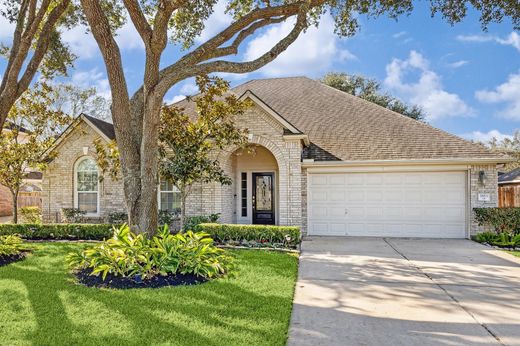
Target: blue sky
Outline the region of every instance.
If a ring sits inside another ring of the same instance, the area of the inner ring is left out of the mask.
[[[323,18],[319,28],[311,28],[291,47],[275,61],[257,72],[244,75],[224,75],[234,86],[253,78],[262,78],[303,75],[313,78],[318,78],[328,71],[355,73],[378,79],[387,91],[407,102],[420,105],[428,113],[428,120],[432,125],[469,139],[486,140],[493,136],[501,137],[511,135],[516,129],[520,129],[520,33],[513,31],[510,21],[490,25],[488,32],[482,32],[477,13],[471,11],[465,21],[452,27],[438,16],[432,19],[429,10],[424,2],[419,2],[413,14],[396,21],[384,18],[372,19],[360,18],[361,26],[360,32],[353,38],[339,38],[333,34],[333,22],[327,15]],[[84,33],[84,28],[79,27],[65,34],[65,38],[79,58],[70,74],[69,81],[82,86],[96,86],[103,95],[110,96],[104,67],[94,40]],[[118,36],[130,88],[134,90],[139,87],[143,68],[142,44],[131,25],[126,25]],[[238,58],[254,58],[264,52],[290,29],[290,23],[285,23],[259,32],[242,47]],[[208,20],[207,27],[199,41],[206,39],[223,28],[230,20],[223,12],[223,5],[219,4],[215,14]],[[196,93],[196,89],[191,79],[180,83],[168,93],[166,101],[179,100],[183,95]],[[181,52],[175,47],[169,47],[163,59],[163,65],[176,60]],[[0,41],[6,41],[13,30],[0,19]],[[1,74],[4,65],[0,64]]]

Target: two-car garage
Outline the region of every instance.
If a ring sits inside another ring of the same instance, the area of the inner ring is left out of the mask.
[[[398,237],[459,238],[465,238],[467,234],[466,222],[467,216],[467,171],[402,172],[366,172],[308,173],[308,235],[315,235]]]

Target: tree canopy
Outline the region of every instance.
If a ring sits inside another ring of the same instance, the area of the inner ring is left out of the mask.
[[[55,109],[53,105],[57,97],[56,91],[46,84],[38,84],[25,92],[11,109],[8,116],[6,130],[0,133],[0,146],[2,150],[0,157],[0,184],[5,186],[10,190],[13,200],[13,222],[17,223],[17,197],[28,172],[35,169],[44,169],[48,159],[52,157],[54,153],[50,153],[44,157],[43,154],[52,146],[57,136],[71,120],[69,116]]]
[[[520,167],[520,130],[516,130],[512,138],[505,138],[499,141],[497,138],[493,138],[486,144],[493,150],[505,154],[515,159],[515,161],[507,164],[504,168],[505,171],[507,171]]]
[[[424,120],[425,116],[421,108],[416,105],[408,105],[392,95],[383,92],[380,84],[377,80],[357,75],[352,75],[340,72],[329,72],[320,80],[325,84],[337,89],[379,105],[386,108],[416,120]]]

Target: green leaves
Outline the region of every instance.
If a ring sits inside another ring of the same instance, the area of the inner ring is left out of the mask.
[[[474,208],[475,218],[479,225],[484,226],[491,228],[498,233],[520,233],[520,208]]]
[[[4,236],[0,236],[0,257],[5,256],[17,255],[18,254],[23,250],[23,241],[19,236],[15,235],[8,235]]]
[[[126,224],[119,228],[114,228],[113,237],[100,244],[80,252],[72,253],[67,256],[67,262],[72,269],[77,270],[92,268],[92,275],[101,275],[104,281],[108,274],[124,277],[131,277],[138,275],[145,280],[158,275],[166,275],[179,273],[184,274],[193,274],[207,278],[213,278],[225,275],[233,268],[232,259],[224,250],[214,247],[212,239],[204,232],[194,233],[190,231],[173,235],[169,231],[168,227],[164,226],[153,238],[149,239],[142,234],[134,234]]]
[[[492,245],[501,247],[514,248],[520,247],[520,234],[499,233],[489,232],[483,232],[477,234],[474,239],[480,243],[484,243]]]

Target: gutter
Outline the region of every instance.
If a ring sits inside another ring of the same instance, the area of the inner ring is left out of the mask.
[[[312,159],[307,159],[303,160],[302,165],[303,168],[316,167],[336,167],[359,166],[375,166],[384,165],[395,166],[418,165],[433,165],[468,164],[474,165],[477,164],[496,164],[516,161],[512,158],[479,158],[471,159],[463,158],[461,159],[439,159],[405,160],[354,160],[348,161],[315,161]]]

